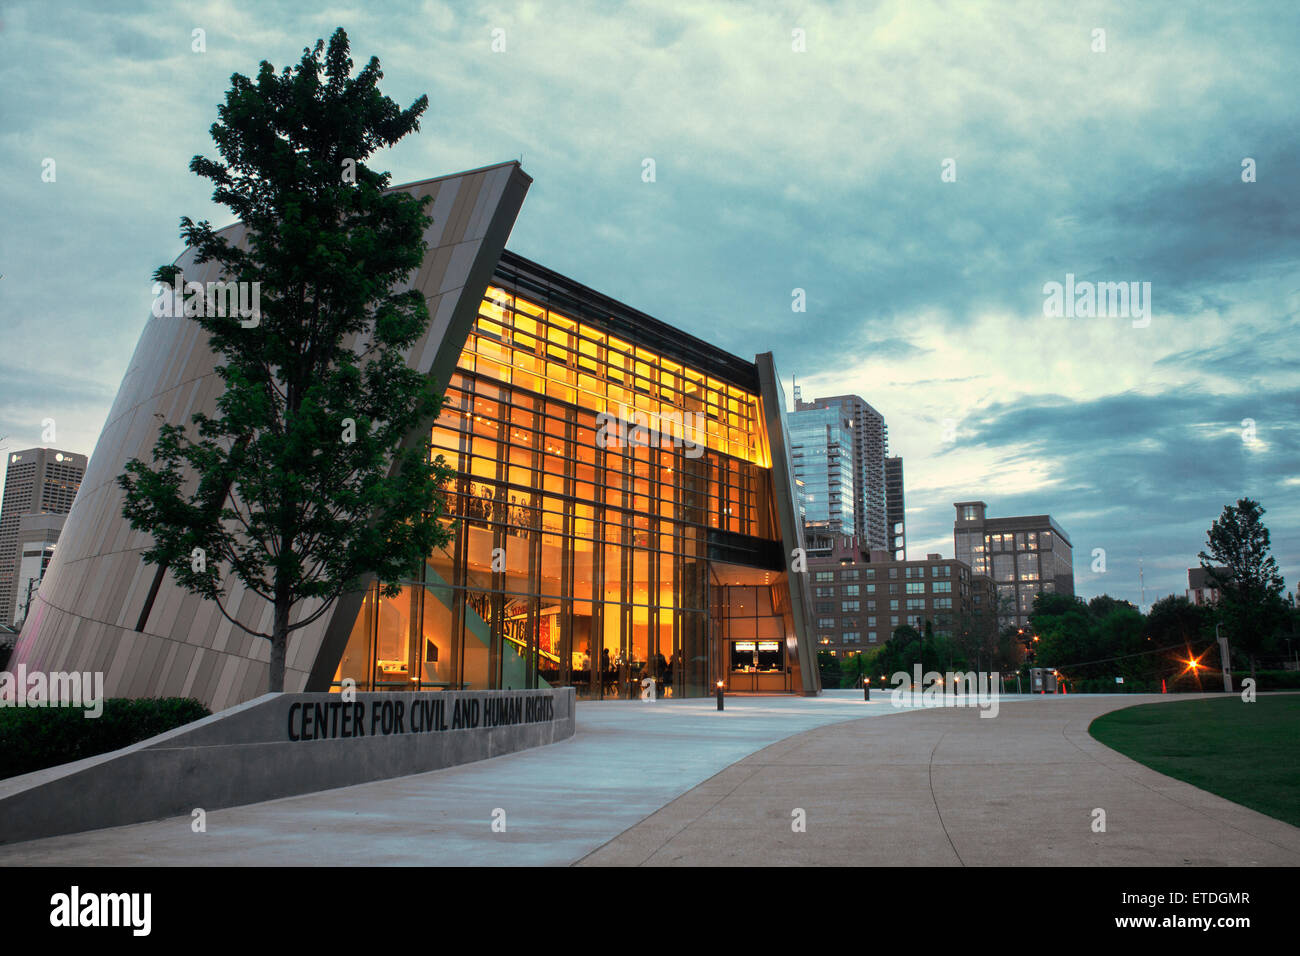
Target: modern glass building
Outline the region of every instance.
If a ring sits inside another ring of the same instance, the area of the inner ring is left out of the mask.
[[[372,579],[328,607],[299,606],[286,655],[286,691],[326,691],[353,679],[359,689],[535,688],[572,685],[585,698],[625,698],[651,690],[670,697],[710,695],[719,680],[731,692],[817,694],[820,686],[811,634],[808,575],[789,571],[804,539],[779,381],[770,352],[747,361],[506,250],[505,244],[533,180],[513,161],[397,187],[428,200],[427,252],[408,285],[425,296],[432,322],[406,360],[445,389],[444,412],[405,438],[443,457],[456,474],[446,492],[453,540],[387,599]],[[149,458],[161,423],[188,425],[194,412],[213,413],[224,386],[205,336],[196,323],[153,316],[146,324],[14,654],[14,663],[43,670],[102,671],[109,696],[193,696],[218,711],[266,692],[269,655],[267,603],[230,579],[223,609],[182,589],[167,572],[142,560],[151,540],[125,523],[117,478],[129,458]],[[215,262],[199,263],[192,248],[176,260],[189,282],[222,280]],[[234,243],[244,234],[238,222],[222,231]]]
[[[797,385],[793,410],[787,414],[796,476],[805,481],[810,498],[808,513],[809,527],[815,531],[856,536],[868,550],[893,550],[894,519],[890,518],[890,501],[888,491],[888,427],[882,415],[858,395],[840,395],[803,401]],[[897,476],[901,511],[901,467]]]
[[[658,696],[711,695],[717,679],[736,691],[802,691],[804,679],[783,543],[773,495],[772,447],[764,418],[757,367],[609,299],[520,256],[505,252],[489,286],[446,392],[444,411],[431,431],[431,448],[458,472],[448,496],[453,538],[394,599],[369,590],[332,683],[351,677],[360,689],[576,687],[582,698],[639,696],[653,680]]]
[[[857,475],[854,468],[854,435],[852,418],[836,406],[802,409],[787,415],[793,465],[797,479],[803,483],[803,500],[806,526],[810,529],[831,534],[852,533],[857,526]]]

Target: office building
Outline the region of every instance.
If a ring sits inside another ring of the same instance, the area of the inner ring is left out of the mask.
[[[999,626],[1026,627],[1035,597],[1040,593],[1074,594],[1071,543],[1066,533],[1049,514],[993,518],[986,516],[987,505],[981,501],[955,502],[954,546],[957,558],[969,564],[973,573],[989,575],[996,586]]]
[[[994,583],[986,576],[973,574],[966,563],[931,552],[924,560],[893,560],[890,552],[863,550],[859,540],[851,536],[809,539],[809,572],[812,579],[813,630],[818,648],[843,656],[886,643],[898,627],[909,625],[922,632],[928,620],[935,634],[949,637],[976,626],[976,618],[994,613]]]
[[[855,532],[858,518],[856,486],[857,478],[853,464],[853,421],[836,406],[789,413],[787,420],[791,439],[791,454],[794,473],[802,488],[802,501],[805,526],[809,531],[836,535]]]
[[[795,407],[787,416],[792,442],[792,457],[796,475],[805,481],[809,495],[808,520],[815,527],[840,534],[850,534],[865,542],[869,549],[884,550],[890,547],[890,536],[887,524],[885,460],[888,448],[888,430],[882,415],[857,395],[840,395],[804,402],[796,388]]]
[[[787,573],[791,553],[804,546],[779,384],[771,353],[744,360],[504,248],[532,178],[513,162],[397,188],[432,199],[427,255],[411,281],[427,298],[432,323],[408,358],[446,391],[439,419],[409,436],[444,457],[457,474],[446,490],[454,538],[390,599],[372,581],[339,599],[329,613],[293,633],[286,656],[286,691],[328,691],[355,680],[358,690],[576,687],[581,697],[638,696],[651,680],[663,696],[703,696],[720,680],[730,691],[817,694],[821,688],[808,626],[808,575]],[[140,557],[150,539],[127,528],[116,478],[128,458],[148,458],[160,423],[212,411],[222,386],[198,324],[155,318],[148,321],[15,655],[50,668],[105,671],[109,696],[195,696],[217,710],[265,693],[270,644],[231,625],[212,604],[186,592]],[[229,605],[247,625],[265,621],[270,609],[231,580]],[[178,262],[196,282],[218,279],[215,264],[196,264],[189,249]],[[243,233],[238,224],[224,231],[233,242]]]
[[[70,511],[84,475],[88,460],[86,456],[50,448],[31,448],[7,454],[3,499],[0,503],[0,620],[9,625],[22,618],[18,608],[25,596],[20,594],[19,567],[21,560],[19,545],[20,524],[25,516],[48,514],[64,515]]]
[[[18,624],[25,619],[31,600],[38,589],[51,560],[62,528],[67,518],[64,514],[42,513],[21,516],[19,527],[17,552],[19,559],[16,588],[14,624]]]
[[[1188,601],[1197,606],[1207,606],[1215,604],[1219,601],[1221,593],[1221,584],[1230,579],[1228,568],[1215,567],[1217,580],[1212,579],[1207,569],[1200,567],[1187,569],[1188,585],[1185,593]]]

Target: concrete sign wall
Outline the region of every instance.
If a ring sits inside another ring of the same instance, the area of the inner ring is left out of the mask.
[[[0,844],[240,805],[445,768],[563,740],[575,734],[575,690],[570,687],[544,690],[405,693],[357,693],[351,701],[330,693],[269,694],[121,750],[0,782]]]

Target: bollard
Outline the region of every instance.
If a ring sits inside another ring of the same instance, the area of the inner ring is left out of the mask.
[[[864,678],[863,688],[864,690],[864,701],[870,701],[870,678]]]
[[[716,685],[716,690],[717,710],[721,712],[724,710],[724,685],[723,681],[719,680]]]

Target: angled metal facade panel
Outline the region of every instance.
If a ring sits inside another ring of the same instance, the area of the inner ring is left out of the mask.
[[[772,352],[758,354],[755,358],[772,462],[771,477],[777,517],[785,552],[784,557],[788,568],[792,553],[796,548],[807,555],[802,523],[799,519],[782,391]],[[822,690],[811,624],[811,594],[806,570],[801,573],[791,570],[787,575],[802,684],[801,693],[806,696],[818,695]]]

